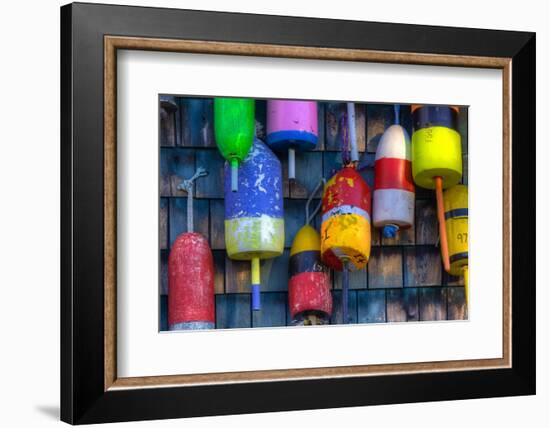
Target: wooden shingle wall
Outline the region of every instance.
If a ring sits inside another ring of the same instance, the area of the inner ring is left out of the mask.
[[[176,189],[179,183],[192,175],[198,166],[206,168],[210,175],[195,182],[194,205],[195,230],[208,238],[215,259],[216,328],[229,328],[282,326],[290,324],[287,300],[288,265],[289,251],[294,235],[303,224],[306,199],[316,186],[322,176],[328,179],[341,165],[340,149],[345,103],[319,103],[319,143],[316,151],[296,154],[297,181],[288,183],[286,154],[279,155],[284,167],[285,251],[281,257],[261,262],[262,282],[262,310],[254,314],[250,308],[250,262],[231,261],[226,255],[224,239],[223,160],[215,145],[213,126],[212,99],[170,97],[160,107],[160,267],[161,330],[167,329],[167,260],[170,246],[179,233],[186,232],[186,192]],[[353,323],[371,323],[466,319],[463,279],[447,275],[442,269],[438,246],[438,233],[434,192],[417,187],[415,225],[411,229],[399,232],[395,239],[384,239],[378,230],[372,230],[372,253],[367,269],[350,275],[350,316]],[[356,104],[356,112],[358,145],[360,153],[359,170],[372,189],[374,178],[374,155],[382,133],[394,120],[393,106],[380,104]],[[334,308],[332,323],[341,323],[341,273],[332,273]],[[467,109],[461,109],[459,125],[463,146],[464,184],[467,184],[468,141],[467,136]],[[265,101],[257,100],[256,104],[257,136],[265,139]],[[401,106],[401,124],[412,134],[409,106]],[[313,224],[319,229],[320,223],[318,215]]]

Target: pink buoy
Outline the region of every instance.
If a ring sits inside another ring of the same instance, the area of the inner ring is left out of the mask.
[[[272,150],[279,151],[283,151],[288,150],[289,167],[288,172],[289,179],[295,179],[295,151],[302,151],[313,150],[317,144],[318,138],[318,130],[317,101],[271,100],[267,100],[267,144]]]

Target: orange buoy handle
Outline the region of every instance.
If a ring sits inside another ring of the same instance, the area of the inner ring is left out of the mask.
[[[443,182],[441,177],[434,177],[437,203],[437,213],[439,225],[440,242],[442,259],[444,268],[446,272],[450,272],[450,263],[448,249],[447,236],[445,224],[444,204],[443,199]]]

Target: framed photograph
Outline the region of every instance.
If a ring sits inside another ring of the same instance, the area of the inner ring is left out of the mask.
[[[75,3],[61,8],[61,216],[61,420],[76,424],[535,394],[535,34],[531,33]]]

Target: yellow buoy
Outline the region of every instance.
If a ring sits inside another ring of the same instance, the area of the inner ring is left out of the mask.
[[[458,113],[457,109],[450,106],[420,106],[414,105],[412,109],[414,131],[412,137],[412,173],[415,183],[424,188],[435,189],[434,177],[441,177],[443,182],[443,188],[448,188],[458,184],[462,176],[461,138],[457,128]]]
[[[457,130],[458,114],[458,108],[450,106],[424,105],[413,105],[411,108],[413,120],[412,151],[412,173],[415,183],[422,187],[436,190],[437,208],[443,265],[445,271],[450,271],[446,231],[444,225],[443,200],[443,190],[458,184],[462,176],[461,136]]]
[[[468,219],[468,188],[464,185],[457,185],[447,189],[444,193],[445,225],[448,239],[448,249],[450,265],[449,273],[456,276],[464,275],[466,303],[468,298]]]

